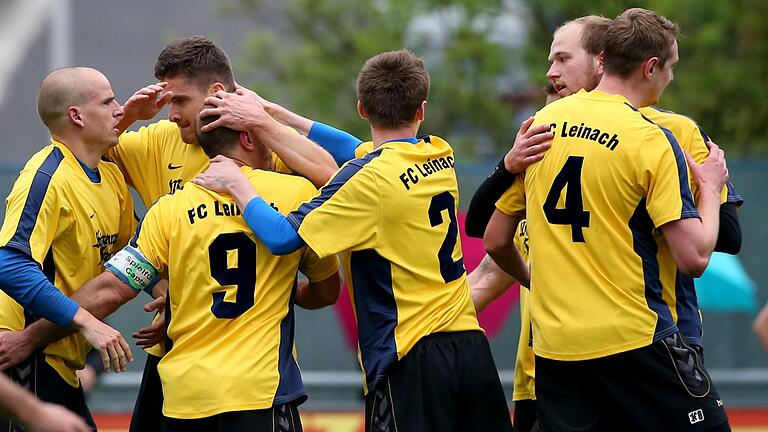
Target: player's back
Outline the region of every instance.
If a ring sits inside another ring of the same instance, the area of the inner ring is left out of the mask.
[[[165,397],[164,414],[178,418],[199,418],[226,411],[261,409],[305,397],[299,370],[293,355],[293,305],[297,272],[307,250],[302,248],[288,255],[276,257],[253,236],[233,199],[190,183],[176,194],[163,197],[148,212],[138,234],[138,247],[154,265],[160,263],[168,269],[170,317],[168,335],[170,349],[159,365]],[[287,213],[315,194],[315,188],[303,178],[243,168],[258,192],[279,211]]]
[[[443,140],[432,135],[387,142],[358,159],[352,160],[342,167],[315,199],[301,207],[291,218],[303,239],[321,256],[350,250],[346,267],[357,316],[362,367],[365,371],[367,388],[371,389],[392,364],[403,357],[424,336],[438,332],[479,330],[466,279],[456,216],[458,195],[453,149]]]
[[[641,116],[623,97],[595,91],[582,92],[545,107],[537,114],[535,124],[553,123],[554,136],[551,149],[542,161],[529,167],[525,174],[524,190],[531,243],[532,314],[534,325],[534,348],[538,355],[561,360],[578,360],[599,357],[640,347],[677,330],[667,299],[675,284],[659,282],[670,278],[660,275],[658,255],[669,248],[657,228],[667,222],[697,215],[689,190],[684,157],[671,135]]]

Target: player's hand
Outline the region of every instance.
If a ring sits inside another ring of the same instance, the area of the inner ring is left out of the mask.
[[[144,311],[149,312],[158,311],[158,317],[154,319],[152,324],[139,330],[132,335],[136,340],[136,344],[144,348],[148,348],[163,342],[166,336],[165,314],[166,304],[166,297],[158,297],[151,302],[144,305]]]
[[[98,351],[102,359],[104,370],[107,371],[124,372],[127,368],[127,363],[133,361],[133,356],[128,343],[119,332],[108,325],[102,322],[80,307],[76,313],[73,322],[73,327],[76,328],[91,346]]]
[[[550,147],[554,133],[550,131],[550,125],[541,125],[531,128],[534,118],[530,117],[521,124],[512,148],[504,157],[504,164],[507,171],[514,174],[518,174],[524,172],[526,167],[542,159],[545,153]]]
[[[26,423],[26,430],[30,432],[91,432],[92,428],[79,416],[63,406],[39,401],[39,405],[34,414],[30,413],[29,419]]]
[[[2,331],[0,334],[0,370],[4,370],[19,364],[30,356],[34,350],[34,348],[26,336],[23,331]]]
[[[231,159],[221,155],[219,155],[210,160],[210,166],[204,171],[196,176],[192,181],[194,183],[214,191],[233,194],[233,191],[239,183],[246,182],[250,187],[250,184],[235,162]]]
[[[201,118],[217,114],[218,119],[201,127],[201,132],[208,132],[218,127],[222,126],[239,131],[249,131],[271,121],[276,122],[265,110],[260,98],[256,93],[241,87],[233,93],[218,90],[214,95],[207,97],[204,101],[205,108],[198,114]]]
[[[128,99],[123,107],[125,113],[125,117],[134,121],[139,120],[148,120],[154,118],[164,105],[168,103],[173,96],[172,92],[165,91],[166,82],[160,82],[158,83],[149,85],[138,90]]]
[[[701,164],[696,163],[692,156],[687,152],[684,153],[694,181],[700,193],[708,193],[719,194],[729,177],[729,174],[723,151],[713,142],[709,140],[708,144],[710,151],[709,155],[705,161]]]

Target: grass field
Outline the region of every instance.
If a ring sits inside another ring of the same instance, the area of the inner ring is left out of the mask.
[[[304,432],[364,432],[364,427],[362,414],[354,412],[306,412],[301,414]],[[729,417],[734,432],[768,432],[768,408],[766,409],[737,409],[729,411]],[[101,432],[126,432],[130,418],[130,413],[123,414],[98,414],[94,416]]]

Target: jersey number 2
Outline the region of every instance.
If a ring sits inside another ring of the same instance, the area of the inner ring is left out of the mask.
[[[233,319],[244,313],[254,305],[254,295],[256,279],[256,245],[244,232],[226,233],[219,234],[209,247],[209,256],[211,275],[221,286],[236,285],[237,289],[235,302],[224,301],[225,291],[218,291],[213,293],[213,303],[210,310],[217,318],[228,319]],[[237,267],[228,267],[228,257],[229,251],[237,251]]]
[[[450,221],[446,236],[437,254],[440,266],[440,271],[443,278],[446,283],[456,280],[465,272],[463,257],[456,261],[453,260],[452,255],[453,251],[458,240],[458,229],[457,220],[455,212],[455,200],[448,190],[437,195],[433,196],[428,212],[431,226],[435,227],[444,223],[442,211],[447,209]]]
[[[581,175],[584,157],[579,156],[570,156],[561,170],[555,178],[543,206],[543,210],[549,224],[571,225],[572,242],[585,242],[582,229],[589,226],[590,220],[590,213],[584,210],[581,189]],[[565,208],[557,208],[557,204],[563,190],[566,186]]]

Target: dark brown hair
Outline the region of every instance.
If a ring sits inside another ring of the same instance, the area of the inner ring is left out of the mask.
[[[357,88],[358,98],[370,121],[374,125],[388,128],[398,128],[413,121],[418,109],[428,96],[430,83],[430,79],[423,60],[408,50],[386,52],[375,56],[366,61],[357,78]]]
[[[206,132],[201,131],[202,126],[209,124],[221,117],[217,115],[210,115],[203,117],[198,116],[196,128],[196,134],[197,142],[210,159],[218,155],[225,155],[234,148],[239,141],[240,132],[234,130],[223,126],[217,127],[210,131]],[[214,107],[211,105],[205,105],[202,109]]]
[[[671,49],[679,34],[679,29],[676,24],[650,10],[638,8],[633,8],[627,10],[613,20],[606,33],[604,55],[604,69],[606,73],[626,78],[642,63],[652,57],[658,57],[660,66],[664,66],[670,55]]]
[[[210,40],[202,36],[193,36],[187,38],[179,39],[166,46],[159,55],[155,67],[155,77],[159,80],[178,77],[183,77],[202,88],[206,88],[216,82],[222,83],[227,91],[231,92],[235,90],[235,82],[229,58],[223,50]]]

